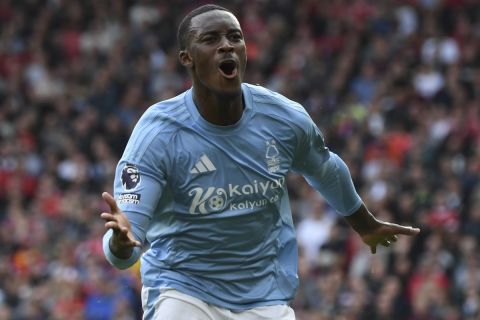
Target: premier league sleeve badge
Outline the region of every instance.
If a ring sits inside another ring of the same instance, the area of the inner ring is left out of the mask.
[[[140,183],[141,179],[141,177],[138,169],[135,165],[127,163],[122,170],[121,179],[122,184],[123,188],[127,191],[133,189]]]

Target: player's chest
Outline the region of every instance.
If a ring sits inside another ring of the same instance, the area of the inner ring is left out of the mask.
[[[204,214],[230,210],[256,208],[273,204],[280,199],[285,189],[285,178],[291,166],[293,151],[292,142],[286,137],[280,139],[272,134],[260,131],[256,134],[248,135],[209,137],[195,134],[182,136],[175,141],[179,151],[173,155],[173,174],[169,179],[177,203],[185,205],[185,210],[192,214]]]

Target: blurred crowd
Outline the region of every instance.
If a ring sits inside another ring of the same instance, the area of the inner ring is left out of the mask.
[[[300,248],[299,257],[300,286],[292,305],[299,320],[361,320],[365,319],[432,320],[480,319],[480,85],[480,2],[476,0],[300,0],[215,1],[235,12],[242,25],[248,48],[247,82],[261,84],[301,103],[323,131],[328,146],[347,162],[359,192],[377,218],[422,228],[422,233],[416,238],[400,237],[394,247],[381,249],[374,256],[348,226],[302,178],[292,174],[287,178]],[[128,0],[6,0],[0,1],[0,320],[78,320],[141,319],[139,264],[126,271],[115,270],[105,261],[100,244],[105,229],[98,214],[107,209],[99,194],[111,190],[115,167],[137,118],[152,104],[189,88],[192,83],[177,60],[176,27],[185,13],[206,1]]]

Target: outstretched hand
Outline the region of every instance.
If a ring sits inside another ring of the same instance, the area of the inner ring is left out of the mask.
[[[381,245],[387,247],[396,242],[399,235],[415,236],[420,232],[420,228],[415,228],[408,226],[404,226],[376,219],[369,211],[363,203],[356,212],[349,216],[345,216],[346,220],[359,235],[364,243],[368,245],[372,253],[375,254],[376,252],[377,245]]]
[[[412,236],[416,235],[420,232],[420,228],[415,228],[408,226],[404,226],[392,223],[377,220],[378,224],[376,227],[368,232],[364,233],[358,232],[363,242],[369,246],[372,253],[375,254],[377,245],[388,247],[393,243],[397,241],[398,235],[403,235]]]
[[[105,222],[105,229],[113,229],[113,235],[110,243],[112,251],[121,258],[124,256],[128,257],[131,253],[132,247],[140,247],[141,243],[135,238],[131,230],[131,226],[125,214],[119,209],[115,200],[108,192],[103,192],[102,197],[109,206],[110,208],[110,212],[105,212],[101,213],[101,217]]]

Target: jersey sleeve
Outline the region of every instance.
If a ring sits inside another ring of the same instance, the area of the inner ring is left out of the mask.
[[[141,243],[145,242],[146,233],[153,215],[160,199],[167,180],[166,174],[167,170],[167,155],[165,138],[158,134],[153,138],[145,135],[138,137],[138,132],[144,132],[149,130],[134,130],[123,155],[117,166],[114,182],[114,196],[117,202],[118,207],[126,214],[131,225],[133,234]],[[108,231],[103,238],[103,247],[106,258],[112,265],[118,268],[123,269],[132,265],[137,261],[141,254],[141,248],[135,248],[131,257],[127,259],[120,259],[111,253],[108,243],[113,233]]]
[[[294,161],[293,166],[293,170],[303,175],[309,184],[322,194],[326,201],[340,214],[346,216],[353,214],[360,206],[362,201],[355,189],[347,166],[341,158],[326,147],[322,133],[308,115],[302,124]]]

